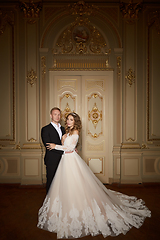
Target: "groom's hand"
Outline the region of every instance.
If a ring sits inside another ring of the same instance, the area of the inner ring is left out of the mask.
[[[47,146],[45,147],[49,150],[55,149],[56,144],[52,143],[46,143]]]

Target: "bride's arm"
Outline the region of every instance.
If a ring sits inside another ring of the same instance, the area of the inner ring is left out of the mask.
[[[77,132],[71,136],[72,138],[72,143],[71,141],[70,145],[67,145],[63,146],[65,145],[61,146],[63,145],[58,145],[51,143],[46,143],[48,144],[47,148],[50,150],[54,149],[63,151],[67,152],[74,151],[78,141],[79,136]]]
[[[72,143],[71,141],[70,145],[62,145],[64,146],[60,145],[55,145],[55,149],[58,150],[62,150],[66,152],[74,151],[76,147],[78,141],[79,135],[77,134],[73,134],[72,137]]]

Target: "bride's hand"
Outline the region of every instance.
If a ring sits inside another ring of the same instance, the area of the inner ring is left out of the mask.
[[[46,143],[47,146],[45,147],[50,150],[55,149],[56,144],[52,143]]]

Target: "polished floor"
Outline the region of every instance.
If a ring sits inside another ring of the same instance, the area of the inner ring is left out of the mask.
[[[8,185],[0,184],[0,240],[51,240],[56,239],[56,234],[45,231],[40,229],[36,227],[37,221],[37,216],[38,210],[41,206],[45,196],[45,188],[40,186],[30,187],[32,186]],[[147,185],[134,186],[130,185],[126,186],[122,185],[118,186],[107,185],[106,187],[116,191],[118,191],[128,195],[133,195],[144,200],[147,206],[152,212],[152,217],[146,219],[143,225],[140,229],[133,228],[125,235],[122,234],[116,237],[108,237],[105,239],[109,240],[113,239],[118,240],[160,240],[160,185],[156,184],[157,185],[151,184],[152,185],[147,184]],[[104,239],[102,235],[94,237],[88,236],[81,239],[85,240],[102,240]]]

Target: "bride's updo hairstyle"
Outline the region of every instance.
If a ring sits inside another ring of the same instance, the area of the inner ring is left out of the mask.
[[[78,130],[79,134],[82,127],[81,120],[78,114],[77,114],[73,112],[72,112],[68,114],[65,121],[65,127],[66,133],[70,133],[72,135],[74,130]],[[74,126],[70,131],[70,128],[68,128],[67,123],[68,116],[73,116],[74,120]]]

